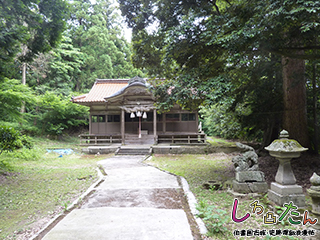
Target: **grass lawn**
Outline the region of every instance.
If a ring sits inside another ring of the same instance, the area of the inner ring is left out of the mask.
[[[145,162],[149,164],[183,177],[188,181],[191,190],[195,195],[197,199],[200,212],[200,217],[202,217],[209,231],[205,239],[247,239],[243,237],[234,237],[233,233],[236,230],[250,229],[255,230],[261,230],[278,229],[282,230],[287,229],[303,230],[307,228],[301,224],[297,225],[290,225],[286,218],[280,223],[268,225],[264,223],[263,216],[269,211],[281,211],[276,214],[282,213],[283,209],[273,209],[270,204],[266,196],[256,197],[238,197],[238,205],[236,215],[237,218],[241,218],[250,212],[251,216],[246,221],[238,223],[233,222],[231,216],[235,197],[226,190],[205,189],[202,185],[210,180],[227,181],[235,177],[234,168],[231,160],[234,154],[216,153],[218,154],[198,155],[154,155],[151,160]],[[252,212],[254,208],[249,205],[256,200],[258,200],[260,205],[264,208],[262,214],[258,215]],[[272,239],[301,239],[301,237],[296,238],[283,236],[277,237],[272,237]],[[256,239],[271,239],[270,236],[258,236]],[[309,214],[312,219],[315,217]],[[249,239],[255,239],[253,236]]]
[[[6,167],[5,175],[0,173],[0,239],[15,239],[23,236],[31,236],[35,230],[40,230],[52,217],[61,212],[86,190],[87,188],[97,180],[96,162],[108,156],[101,154],[98,158],[93,155],[84,155],[80,153],[75,149],[78,139],[71,139],[65,142],[60,142],[44,139],[34,138],[35,146],[32,150],[24,149],[9,153],[5,153],[1,154],[2,167]],[[77,151],[73,154],[60,156],[56,153],[47,153],[46,148],[71,148]]]
[[[221,138],[213,136],[207,136],[207,142],[211,144],[213,146],[220,146],[231,147],[235,147],[235,142],[231,141]]]

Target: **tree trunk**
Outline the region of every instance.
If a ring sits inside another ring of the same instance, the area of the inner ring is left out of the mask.
[[[305,61],[300,59],[294,59],[286,57],[282,57],[283,80],[284,102],[284,112],[282,124],[284,129],[288,131],[291,138],[296,140],[304,147],[310,147],[310,143],[308,133],[307,121],[306,98],[306,89],[305,74]]]
[[[313,92],[313,116],[314,134],[314,141],[313,139],[314,145],[314,150],[318,155],[318,128],[317,111],[317,91],[316,74],[316,63],[313,63],[313,74],[312,78]]]
[[[26,85],[26,74],[27,64],[28,63],[24,62],[22,64],[22,79],[21,81],[22,85]],[[27,47],[26,45],[22,45],[22,55],[25,56],[27,52]],[[23,100],[22,103],[20,111],[21,113],[25,113],[25,103]]]
[[[27,63],[23,62],[25,63],[22,63],[22,79],[21,83],[24,85],[26,85],[26,71]],[[22,103],[20,111],[21,113],[25,113],[25,103],[23,100]]]
[[[281,119],[275,114],[273,114],[265,118],[266,126],[265,130],[264,128],[263,142],[261,148],[262,149],[267,146],[271,144],[273,140],[278,138],[279,136],[279,132],[281,131],[280,127],[281,123]]]
[[[24,85],[26,85],[26,68],[27,64],[25,63],[26,62],[22,63],[22,82],[20,82]]]

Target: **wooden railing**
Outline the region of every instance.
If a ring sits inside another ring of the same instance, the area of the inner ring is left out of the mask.
[[[167,133],[165,134],[159,134],[158,137],[158,143],[170,143],[175,144],[182,143],[186,144],[205,143],[206,141],[206,134],[202,133],[185,133],[181,134],[173,133]]]
[[[193,144],[206,143],[206,134],[202,133],[168,133],[164,134],[159,134],[157,137],[157,142],[160,143],[181,144]],[[80,145],[84,146],[85,145],[109,145],[115,143],[121,143],[122,141],[121,135],[117,135],[95,134],[81,134],[80,136],[79,134],[80,140]]]
[[[91,134],[81,134],[80,136],[79,134],[80,140],[80,145],[105,145],[115,143],[121,143],[122,140],[121,135],[113,135]]]

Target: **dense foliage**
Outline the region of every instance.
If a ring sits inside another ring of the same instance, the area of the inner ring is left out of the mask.
[[[0,156],[3,152],[7,151],[8,152],[12,152],[12,151],[20,148],[25,147],[30,149],[32,146],[32,144],[30,140],[31,139],[24,135],[19,134],[21,133],[17,131],[14,128],[5,126],[0,126]]]
[[[69,32],[72,37],[74,46],[80,49],[83,54],[84,63],[81,66],[81,71],[76,75],[75,90],[80,91],[84,89],[90,89],[96,78],[102,78],[109,79],[116,78],[130,78],[138,75],[142,75],[141,71],[133,67],[131,60],[131,53],[130,46],[121,33],[122,28],[121,24],[121,20],[118,15],[112,2],[107,0],[97,0],[95,5],[88,1],[84,1],[73,1],[71,5],[71,22],[69,26]]]
[[[18,56],[21,61],[31,61],[38,53],[47,52],[58,45],[61,38],[61,35],[65,27],[65,22],[67,18],[67,5],[66,1],[60,0],[26,0],[22,1],[1,1],[0,6],[0,73],[0,80],[4,77],[9,77],[14,67],[12,64],[14,59]],[[21,50],[23,45],[24,51]]]
[[[235,1],[191,1],[120,0],[120,7],[127,22],[133,29],[134,59],[136,66],[147,68],[151,75],[169,78],[155,94],[170,105],[174,102],[179,102],[182,107],[189,108],[204,105],[207,111],[213,111],[214,106],[227,106],[225,114],[236,114],[238,122],[242,129],[248,129],[246,136],[259,134],[267,145],[281,128],[287,128],[293,137],[297,139],[304,145],[309,147],[306,107],[306,84],[308,80],[304,74],[309,70],[304,67],[305,62],[316,61],[320,56],[317,49],[319,49],[318,38],[320,31],[319,15],[320,5],[319,1],[308,1],[294,0],[282,1],[278,0],[256,1],[243,0]],[[251,111],[238,115],[236,106],[240,104]],[[163,91],[174,88],[169,98],[164,99]],[[231,97],[233,104],[225,103]],[[161,108],[165,110],[166,106],[162,104]]]
[[[121,11],[128,25],[133,31],[132,48],[123,36],[121,18],[113,2],[108,0],[89,1],[35,0],[2,2],[0,6],[1,20],[0,43],[0,120],[2,124],[32,134],[62,135],[65,130],[72,130],[85,125],[88,117],[88,109],[70,103],[71,96],[87,92],[97,78],[129,78],[137,75],[163,78],[166,81],[159,81],[153,91],[159,101],[158,107],[160,111],[166,111],[176,103],[187,109],[201,109],[202,120],[208,133],[228,137],[261,138],[266,145],[275,138],[281,128],[286,128],[302,145],[309,146],[309,135],[313,135],[311,147],[317,149],[317,127],[319,123],[318,98],[319,72],[317,65],[320,57],[318,39],[320,28],[319,16],[320,6],[318,1],[289,0],[285,1],[275,0],[259,1],[239,0],[235,1],[223,0],[217,1],[119,0]],[[23,79],[26,74],[26,84],[20,84],[18,79]]]
[[[97,78],[129,78],[138,75],[143,76],[143,72],[133,67],[131,60],[131,47],[123,35],[121,20],[112,1],[106,0],[99,0],[94,3],[90,1],[38,0],[29,0],[25,1],[5,1],[0,3],[1,28],[0,33],[0,124],[25,134],[39,135],[61,136],[66,133],[75,132],[88,125],[88,108],[73,103],[69,100],[74,96],[88,91]]]

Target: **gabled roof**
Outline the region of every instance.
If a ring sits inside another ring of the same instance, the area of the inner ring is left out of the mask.
[[[111,95],[107,97],[105,97],[105,100],[108,101],[112,99],[114,100],[126,94],[131,90],[128,90],[134,88],[133,92],[130,93],[133,94],[137,95],[144,94],[145,94],[146,90],[146,89],[151,85],[147,83],[146,79],[141,78],[136,76],[136,77],[133,78],[129,80],[128,85],[127,85],[118,91]],[[151,95],[150,93],[147,95]],[[140,90],[136,89],[139,88]],[[144,90],[141,90],[142,89]]]
[[[110,96],[114,94],[122,89],[127,86],[130,79],[97,79],[89,93],[80,96],[74,97],[72,98],[72,102],[81,104],[82,102],[85,106],[85,103],[100,103],[98,102],[104,103],[105,101],[104,97],[105,98]]]

